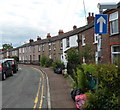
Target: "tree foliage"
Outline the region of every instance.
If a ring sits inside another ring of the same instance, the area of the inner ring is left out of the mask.
[[[4,50],[8,49],[13,48],[12,43],[10,44],[4,44],[2,45],[3,49],[6,49]]]
[[[120,72],[118,70],[119,68],[112,64],[102,64],[104,65],[100,65],[96,66],[96,73],[93,75],[97,78],[98,78],[99,83],[98,88],[95,92],[95,93],[90,92],[86,93],[87,95],[88,102],[84,105],[84,109],[85,108],[92,110],[100,109],[105,110],[118,110],[120,107],[120,82],[119,84],[120,80]]]
[[[94,53],[93,55],[94,49],[90,46],[92,45],[89,44],[85,45],[82,51],[80,51],[81,58],[82,57],[86,58],[85,59],[85,61],[88,61],[94,58]]]
[[[75,48],[71,48],[73,49],[68,50],[67,55],[67,59],[69,63],[76,64],[80,64],[80,52]]]
[[[68,61],[67,66],[67,70],[68,74],[70,74],[73,78],[73,74],[75,70],[76,72],[76,68],[80,63],[81,65],[81,61],[80,52],[75,48],[73,48],[67,51],[67,59]]]

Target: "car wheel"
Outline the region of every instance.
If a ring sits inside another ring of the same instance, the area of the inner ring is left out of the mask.
[[[13,76],[13,70],[11,73],[11,76]]]
[[[3,76],[3,80],[7,79],[6,78],[6,74],[4,72]]]
[[[12,72],[16,73],[17,71],[17,69],[16,69]]]

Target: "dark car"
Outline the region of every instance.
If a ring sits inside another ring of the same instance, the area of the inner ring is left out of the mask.
[[[7,76],[13,76],[13,73],[12,68],[8,61],[4,60],[0,60],[0,80],[5,80]]]
[[[6,58],[8,59],[3,59],[9,62],[12,67],[13,73],[16,73],[18,70],[18,65],[17,61],[13,58]]]

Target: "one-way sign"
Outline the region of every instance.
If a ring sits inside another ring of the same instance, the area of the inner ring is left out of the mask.
[[[98,34],[106,34],[107,32],[108,19],[108,15],[104,15],[96,14],[95,17],[95,33]]]

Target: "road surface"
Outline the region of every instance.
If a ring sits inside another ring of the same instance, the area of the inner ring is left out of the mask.
[[[4,81],[2,83],[2,108],[34,108],[32,109],[39,108],[48,108],[47,95],[47,84],[45,75],[43,73],[36,69],[28,66],[22,65],[19,66],[19,71],[11,77],[9,77]]]

